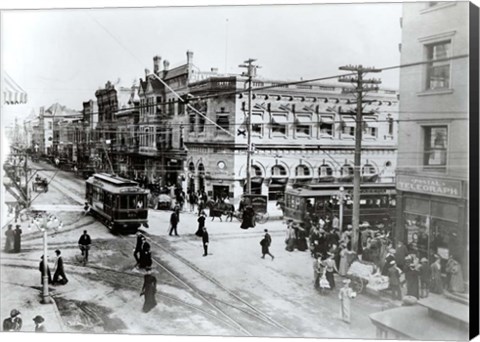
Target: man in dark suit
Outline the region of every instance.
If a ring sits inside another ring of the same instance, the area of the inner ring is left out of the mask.
[[[55,252],[57,256],[56,262],[55,263],[56,267],[55,268],[55,272],[53,278],[53,284],[55,284],[59,283],[65,285],[68,281],[68,280],[64,272],[64,268],[63,259],[61,256],[61,252],[60,250],[56,250]],[[61,279],[59,282],[59,277],[61,277]]]
[[[208,232],[206,227],[203,228],[202,240],[203,244],[204,252],[203,256],[207,256],[208,254],[209,236]]]
[[[43,284],[44,270],[44,257],[42,254],[41,261],[39,264],[39,270],[41,273],[41,284]],[[52,284],[52,280],[50,268],[49,268],[47,264],[47,266],[48,284]]]
[[[85,255],[85,260],[88,260],[88,252],[90,248],[91,243],[91,239],[86,230],[85,229],[83,233],[79,239],[78,244],[80,249],[82,253],[82,256]]]
[[[176,211],[173,211],[170,218],[170,228],[169,235],[171,236],[173,232],[174,232],[176,236],[178,236],[177,229],[178,220],[178,216]]]

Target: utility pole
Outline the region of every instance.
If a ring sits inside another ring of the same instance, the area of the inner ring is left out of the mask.
[[[356,76],[343,76],[339,78],[339,82],[351,83],[355,85],[355,89],[354,87],[351,92],[356,94],[356,110],[355,141],[354,164],[354,187],[353,191],[352,236],[352,247],[353,251],[357,252],[358,248],[359,229],[360,221],[360,195],[361,173],[361,149],[363,126],[362,118],[363,112],[363,106],[365,93],[369,91],[377,91],[379,87],[375,85],[382,82],[378,79],[364,79],[364,75],[367,73],[376,73],[381,72],[381,70],[368,67],[347,65],[349,66],[341,66],[339,69],[356,73]],[[364,84],[372,84],[366,86]]]
[[[261,67],[252,64],[257,60],[250,58],[243,63],[246,63],[238,66],[247,69],[247,73],[242,73],[242,75],[248,76],[248,105],[247,128],[247,170],[246,168],[247,184],[246,192],[249,196],[251,193],[251,157],[252,151],[251,136],[251,132],[252,124],[251,126],[252,104],[252,80],[256,75],[256,69]]]

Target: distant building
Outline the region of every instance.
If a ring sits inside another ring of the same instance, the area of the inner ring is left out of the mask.
[[[432,61],[427,63],[400,69],[400,116],[397,170],[397,220],[396,239],[405,242],[418,251],[420,257],[426,257],[432,263],[434,253],[442,257],[444,267],[447,257],[452,256],[462,264],[464,275],[468,274],[469,233],[468,216],[469,204],[468,200],[469,130],[468,120],[469,86],[469,60],[465,55],[469,54],[469,2],[419,2],[403,4],[401,59],[401,65],[423,61]]]

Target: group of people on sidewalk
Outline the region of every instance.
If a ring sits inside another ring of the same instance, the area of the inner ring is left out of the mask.
[[[20,332],[23,326],[23,322],[20,311],[16,309],[12,309],[8,318],[4,319],[2,327],[2,332]],[[37,315],[32,319],[35,325],[35,332],[46,332],[45,323],[44,325],[45,320],[42,315]]]
[[[13,225],[9,224],[6,231],[5,232],[5,237],[6,235],[4,250],[7,253],[20,253],[21,251],[21,241],[22,231],[21,226],[17,224],[15,229],[13,229]]]

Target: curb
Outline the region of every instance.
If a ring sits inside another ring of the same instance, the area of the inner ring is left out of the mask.
[[[65,326],[59,310],[55,300],[50,294],[50,299],[52,300],[52,304],[55,312],[55,314],[59,323],[60,328],[61,332],[65,332]]]

